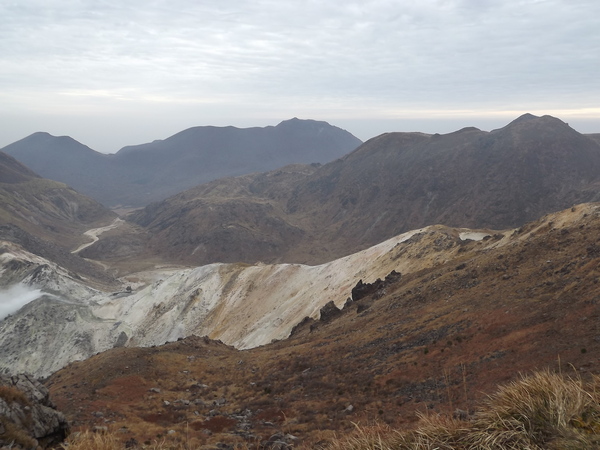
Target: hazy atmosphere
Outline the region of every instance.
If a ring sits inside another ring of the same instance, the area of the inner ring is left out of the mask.
[[[39,130],[69,136],[101,152],[114,152],[126,145],[162,139],[193,125],[267,126],[292,117],[324,120],[348,130],[364,140],[386,131],[448,132],[471,124],[485,130],[502,126],[522,113],[551,114],[563,119],[580,132],[600,132],[600,87],[597,70],[600,65],[600,2],[593,0],[516,0],[508,2],[491,0],[361,1],[274,1],[270,0],[213,2],[185,0],[155,1],[116,1],[0,0],[0,148]]]

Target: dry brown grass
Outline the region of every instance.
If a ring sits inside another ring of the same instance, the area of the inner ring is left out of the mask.
[[[595,449],[600,448],[600,379],[596,376],[590,383],[585,383],[579,378],[571,378],[545,371],[536,373],[499,388],[498,392],[489,398],[471,421],[456,420],[443,415],[423,415],[418,428],[408,432],[400,432],[384,427],[359,427],[353,436],[337,440],[326,448],[330,450],[423,450],[428,449],[451,450],[490,450]]]
[[[114,433],[97,433],[86,431],[87,432],[76,433],[72,434],[62,446],[63,449],[76,450],[115,450],[124,448],[124,443],[123,445]]]
[[[4,429],[4,433],[0,434],[0,442],[4,442],[9,444],[8,448],[37,448],[37,441],[29,435],[27,431],[2,417],[0,417],[0,428]]]
[[[517,450],[600,449],[600,377],[594,377],[587,383],[578,377],[569,377],[543,370],[498,388],[497,392],[486,400],[470,420],[461,420],[440,414],[423,414],[416,429],[408,431],[400,431],[381,423],[366,427],[359,426],[347,436],[331,439],[322,448],[330,450]],[[115,434],[100,434],[85,432],[71,436],[63,448],[71,450],[112,450],[123,449],[124,445]],[[167,441],[163,439],[143,444],[138,448],[157,450],[187,450],[201,448],[189,442]]]
[[[102,433],[97,433],[88,431],[73,434],[60,446],[64,450],[123,450],[129,447],[121,441],[116,433],[112,432]],[[179,441],[162,437],[161,439],[154,439],[152,442],[138,443],[131,448],[149,450],[193,450],[207,448],[191,442],[186,442],[185,439]],[[240,447],[239,444],[236,448],[243,450],[247,448],[246,446]],[[214,448],[213,445],[208,448]]]
[[[30,402],[25,393],[18,389],[14,387],[10,386],[0,386],[0,399],[2,399],[8,404],[15,403],[19,403],[23,405],[29,405]]]
[[[557,368],[557,358],[589,373],[600,373],[600,344],[597,340],[599,260],[592,251],[600,234],[600,220],[588,221],[577,226],[531,236],[526,229],[515,237],[525,242],[515,242],[487,251],[486,242],[460,242],[460,261],[452,260],[433,269],[403,275],[401,280],[388,286],[383,298],[366,298],[348,306],[336,320],[305,327],[289,339],[241,352],[212,341],[194,337],[154,348],[116,348],[65,368],[46,381],[54,401],[76,430],[108,425],[117,431],[121,440],[134,439],[141,443],[184,438],[192,448],[213,447],[221,441],[242,446],[255,438],[261,443],[277,432],[290,433],[309,448],[316,448],[335,434],[347,437],[354,429],[353,423],[367,424],[382,423],[396,430],[413,429],[418,421],[415,411],[427,411],[431,427],[437,430],[437,421],[445,421],[446,441],[460,435],[447,417],[456,409],[471,410],[489,393],[518,373],[528,373],[541,367]],[[232,418],[249,410],[247,418],[214,433],[210,419],[213,408],[221,417]],[[510,432],[496,433],[493,439],[506,439]],[[474,428],[472,422],[455,424],[459,428]],[[225,399],[225,405],[214,406],[214,400]]]

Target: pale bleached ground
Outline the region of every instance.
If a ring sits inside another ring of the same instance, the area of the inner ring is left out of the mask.
[[[43,276],[19,281],[54,294],[31,302],[13,317],[0,323],[0,369],[46,375],[74,360],[85,358],[118,345],[135,346],[157,345],[190,335],[207,335],[244,350],[287,337],[293,327],[305,317],[318,318],[320,309],[331,300],[341,308],[358,281],[371,282],[384,277],[393,270],[404,274],[442,263],[452,258],[459,246],[447,247],[436,244],[440,239],[481,239],[490,233],[437,226],[431,226],[402,234],[361,252],[317,266],[294,264],[214,264],[193,268],[179,269],[168,267],[132,274],[122,280],[124,286],[117,292],[103,292],[89,287],[55,264],[16,248],[2,255],[3,268],[12,260],[44,266]],[[116,221],[107,226],[90,230],[86,234],[94,239],[120,223]]]

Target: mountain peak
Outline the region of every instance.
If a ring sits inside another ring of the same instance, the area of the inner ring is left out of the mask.
[[[571,132],[576,132],[570,128],[568,124],[557,118],[550,115],[537,116],[527,113],[522,115],[505,126],[499,129],[493,131],[507,130],[526,129],[530,129],[531,132],[538,132],[542,129],[554,129],[556,133],[562,130],[571,130]]]
[[[35,132],[28,136],[28,138],[51,138],[56,137],[47,132],[41,131],[37,131],[39,132]]]
[[[512,123],[516,123],[523,122],[536,119],[539,119],[539,116],[534,115],[530,113],[526,113],[524,114],[523,114],[511,122]]]
[[[304,126],[316,126],[314,125],[334,127],[328,123],[324,121],[319,121],[311,119],[300,119],[296,117],[292,117],[294,118],[286,120],[280,122],[275,128],[286,128]]]

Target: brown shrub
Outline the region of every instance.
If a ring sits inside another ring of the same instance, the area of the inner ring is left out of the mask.
[[[221,416],[212,417],[205,421],[197,421],[190,424],[191,428],[198,431],[203,429],[208,430],[214,433],[218,433],[223,431],[224,429],[228,429],[233,428],[237,424],[236,420],[227,417]]]
[[[0,416],[0,423],[5,431],[0,437],[0,441],[9,444],[8,448],[20,446],[24,448],[37,448],[37,440],[30,436],[26,431]]]
[[[436,448],[442,450],[505,450],[530,449],[534,450],[551,449],[587,449],[600,448],[600,378],[596,377],[587,385],[578,378],[565,377],[545,371],[539,372],[499,388],[498,392],[487,400],[471,421],[458,420],[439,414],[422,416],[418,428],[408,432],[401,432],[385,427],[359,427],[353,435],[334,440],[327,448],[331,450],[341,449],[356,450],[422,450]]]
[[[8,404],[15,403],[19,403],[23,405],[30,405],[30,402],[25,393],[18,389],[14,387],[10,386],[0,386],[0,398],[4,400]]]

